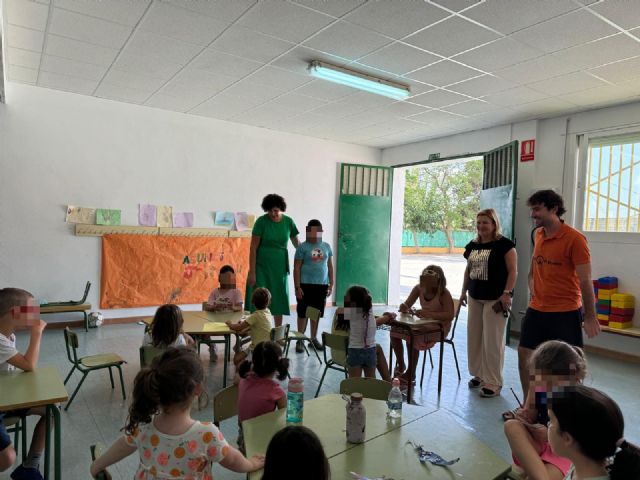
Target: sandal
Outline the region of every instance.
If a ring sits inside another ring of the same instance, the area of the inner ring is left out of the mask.
[[[468,386],[470,389],[474,389],[480,387],[482,384],[482,380],[476,377],[473,378],[468,381]]]
[[[498,387],[494,389],[485,386],[483,387],[482,387],[480,392],[480,396],[486,398],[492,398],[498,396],[500,396],[501,387]]]

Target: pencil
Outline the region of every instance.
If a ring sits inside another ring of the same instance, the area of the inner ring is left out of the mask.
[[[517,395],[516,395],[514,390],[510,386],[510,389],[518,404],[520,408],[523,408],[523,406]]]

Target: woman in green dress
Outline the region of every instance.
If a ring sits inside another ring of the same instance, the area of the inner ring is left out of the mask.
[[[245,305],[249,304],[254,288],[263,287],[268,289],[272,296],[270,310],[274,317],[275,325],[279,327],[282,323],[282,315],[290,315],[288,286],[289,260],[287,246],[289,239],[295,248],[299,245],[298,235],[299,231],[291,218],[283,214],[286,210],[286,203],[283,197],[276,194],[270,194],[264,197],[261,206],[265,214],[257,219],[253,227],[250,251],[250,270],[248,275],[245,299]],[[250,310],[255,311],[254,307],[250,304]]]

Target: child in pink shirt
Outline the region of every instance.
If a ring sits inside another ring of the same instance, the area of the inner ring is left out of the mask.
[[[277,380],[284,380],[288,374],[289,359],[282,357],[282,349],[277,343],[270,341],[265,341],[258,344],[253,351],[252,360],[243,362],[240,366],[238,372],[239,379],[238,410],[239,433],[238,442],[239,449],[244,450],[242,423],[244,421],[275,410],[285,408],[287,403],[286,393],[278,383],[272,379],[277,374]]]

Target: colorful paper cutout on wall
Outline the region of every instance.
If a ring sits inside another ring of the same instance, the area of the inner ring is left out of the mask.
[[[95,224],[96,220],[96,209],[92,208],[80,207],[68,205],[66,213],[66,223]]]
[[[250,238],[208,237],[193,237],[113,234],[102,236],[102,266],[100,308],[125,308],[161,305],[165,303],[188,304],[200,303],[206,300],[211,291],[218,286],[218,272],[223,265],[228,264],[235,269],[237,286],[243,290],[249,267],[249,256]]]
[[[173,227],[172,212],[172,206],[157,206],[157,227]]]
[[[234,217],[235,215],[235,226],[236,230],[241,231],[245,231],[250,229],[249,224],[248,218],[248,214],[245,212],[235,212]]]
[[[121,225],[121,210],[113,209],[102,209],[98,208],[100,209],[96,209],[96,225]]]
[[[194,216],[193,212],[177,212],[173,214],[173,226],[180,228],[188,228],[193,227],[194,223]]]
[[[214,218],[214,225],[217,226],[226,227],[230,228],[234,225],[235,217],[233,212],[216,211]]]
[[[155,205],[145,204],[139,204],[139,214],[138,219],[139,225],[144,226],[157,226],[157,221],[156,215],[157,210]]]

